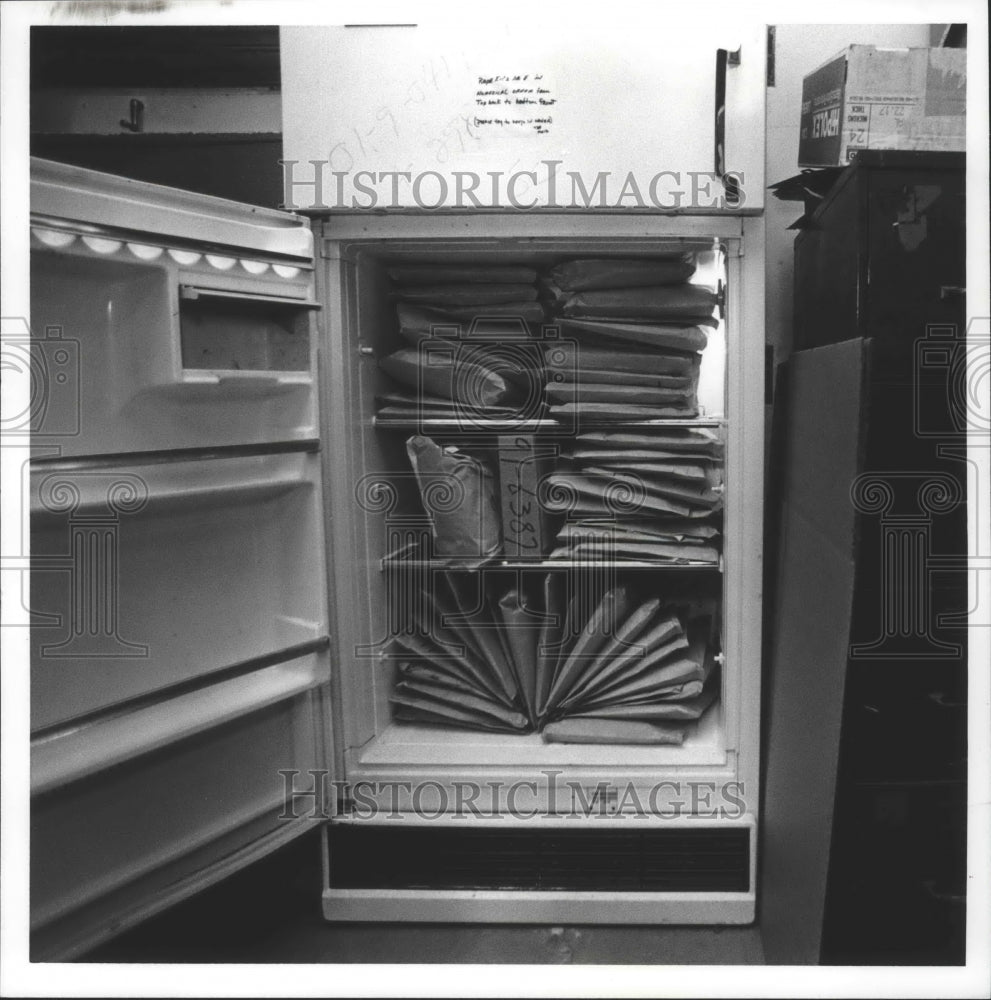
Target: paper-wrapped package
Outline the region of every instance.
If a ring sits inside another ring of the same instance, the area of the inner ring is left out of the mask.
[[[695,265],[691,254],[674,254],[651,259],[599,258],[571,260],[554,266],[545,275],[545,282],[563,292],[573,292],[589,290],[679,284],[688,280],[695,273]]]
[[[499,555],[501,547],[501,518],[498,493],[492,472],[484,462],[454,447],[441,448],[430,438],[414,434],[406,443],[408,455],[416,478],[424,508],[431,521],[434,553],[437,557],[460,557],[486,559]]]

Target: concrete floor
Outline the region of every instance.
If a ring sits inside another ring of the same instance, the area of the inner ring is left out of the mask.
[[[319,904],[320,880],[318,840],[309,834],[276,854],[91,952],[82,962],[228,963],[448,963],[589,964],[763,964],[764,957],[757,927],[644,927],[487,925],[329,924],[322,919]]]

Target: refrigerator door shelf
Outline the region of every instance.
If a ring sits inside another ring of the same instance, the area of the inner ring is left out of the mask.
[[[234,664],[274,654],[328,634],[322,553],[312,543],[321,533],[320,454],[295,453],[128,466],[38,464],[31,474],[33,563],[31,607],[34,612],[32,686],[33,727],[37,730],[70,723],[93,712],[228,669]]]

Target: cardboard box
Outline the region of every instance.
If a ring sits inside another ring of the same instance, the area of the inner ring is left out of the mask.
[[[949,151],[966,151],[966,49],[924,48],[887,49],[854,44],[804,78],[803,85],[799,155],[800,166],[844,166],[853,160],[861,149]]]

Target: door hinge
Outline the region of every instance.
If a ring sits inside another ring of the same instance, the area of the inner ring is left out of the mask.
[[[775,87],[775,72],[776,68],[775,64],[776,48],[776,27],[770,24],[767,28],[766,72],[766,87]]]

